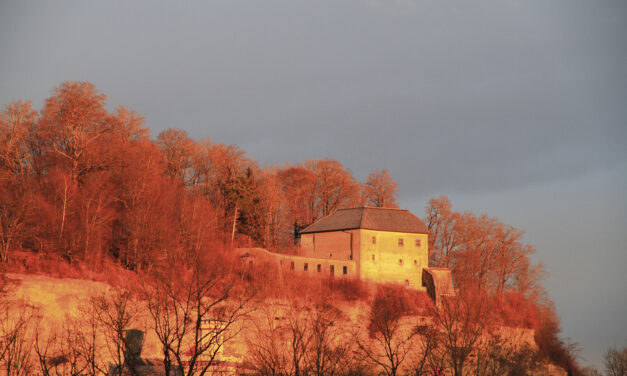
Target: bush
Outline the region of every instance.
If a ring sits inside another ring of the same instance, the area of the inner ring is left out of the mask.
[[[335,296],[346,301],[350,301],[367,300],[370,293],[368,285],[359,279],[340,278],[338,279],[325,279],[325,286],[327,290]]]

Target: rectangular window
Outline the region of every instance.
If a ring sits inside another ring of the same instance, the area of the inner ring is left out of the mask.
[[[321,264],[318,264],[317,267],[317,272],[321,272]]]
[[[292,270],[296,269],[295,268],[295,264],[294,261],[291,261],[290,268]]]
[[[346,275],[347,273],[347,266],[343,266],[343,274]]]
[[[404,246],[404,242],[403,238],[399,238],[398,241],[398,246],[400,247]]]
[[[416,239],[415,242],[415,246],[418,248],[420,248],[421,244],[421,240],[420,239]]]
[[[374,236],[372,236],[372,244],[376,244],[376,237]]]
[[[403,263],[403,259],[399,259],[399,264],[402,265]]]
[[[308,263],[304,263],[304,271],[308,271]]]
[[[333,277],[334,275],[334,265],[331,265],[330,268],[330,276]]]

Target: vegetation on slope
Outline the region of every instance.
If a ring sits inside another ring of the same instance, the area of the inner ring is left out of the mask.
[[[539,350],[533,354],[578,373],[573,348],[559,340],[559,321],[541,285],[542,269],[529,261],[534,249],[522,242],[522,232],[487,216],[455,212],[445,197],[430,200],[425,219],[430,231],[430,263],[452,269],[457,296],[443,301],[441,309],[428,306],[423,295],[415,295],[403,289],[369,287],[360,281],[312,279],[282,274],[270,266],[249,271],[229,250],[237,246],[254,245],[287,253],[294,247],[294,232],[339,208],[359,205],[396,206],[397,186],[386,171],[375,171],[361,184],[338,161],[329,159],[308,160],[300,163],[262,168],[236,146],[189,138],[183,130],[168,129],[152,140],[141,116],[121,106],[112,113],[105,109],[105,97],[88,82],[67,82],[55,89],[39,112],[29,102],[17,101],[7,105],[0,115],[0,265],[7,270],[104,280],[123,290],[91,303],[92,334],[103,330],[120,363],[126,346],[124,332],[131,323],[124,320],[126,311],[118,309],[115,317],[103,314],[132,298],[146,303],[167,367],[185,369],[188,375],[199,372],[195,364],[213,361],[195,362],[215,350],[215,343],[206,344],[198,329],[203,317],[220,317],[235,328],[260,301],[275,298],[306,301],[305,306],[324,307],[304,323],[302,335],[293,325],[284,327],[294,343],[310,338],[291,350],[291,369],[297,374],[321,372],[320,364],[307,364],[312,344],[321,345],[320,323],[329,326],[338,321],[321,301],[366,301],[371,308],[367,326],[350,341],[361,358],[341,373],[367,365],[395,375],[411,352],[415,374],[451,369],[458,375],[473,366],[493,369],[502,352],[487,349],[476,333],[491,333],[494,325],[534,329]],[[93,354],[95,343],[68,329],[49,343],[83,343],[83,353],[75,349],[59,348],[66,356],[50,363],[49,354],[38,352],[41,370],[81,367],[83,374],[99,373]],[[430,325],[413,323],[399,342],[395,328],[407,328],[407,318],[417,314],[430,317]],[[5,354],[22,354],[26,347],[12,348],[16,341],[2,341],[0,361],[16,363]],[[26,338],[21,319],[3,328],[6,338]],[[24,311],[12,312],[17,305],[4,305],[3,314],[27,318],[35,314],[24,304]],[[401,362],[399,354],[375,348],[377,342],[389,348],[392,342],[407,350]],[[193,351],[182,356],[180,351],[192,335]],[[183,316],[170,323],[170,314],[182,312]],[[503,367],[513,360],[507,357],[499,362]],[[422,359],[422,367],[415,368],[415,359]],[[291,310],[300,318],[302,307]],[[367,332],[369,341],[359,337]],[[37,350],[37,337],[31,344]],[[516,356],[528,356],[512,350]]]

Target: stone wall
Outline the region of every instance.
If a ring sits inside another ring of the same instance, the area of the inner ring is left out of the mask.
[[[328,276],[339,277],[337,278],[347,277],[358,278],[356,261],[346,260],[339,260],[327,258],[320,258],[281,254],[270,252],[264,249],[258,248],[241,248],[237,250],[243,257],[247,258],[248,262],[257,263],[269,262],[274,263],[283,271],[290,271],[309,274],[309,275]]]

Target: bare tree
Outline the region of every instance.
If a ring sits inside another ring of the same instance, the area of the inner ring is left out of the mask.
[[[396,376],[409,354],[415,346],[418,333],[410,323],[402,320],[404,316],[411,313],[405,296],[398,294],[392,294],[393,290],[387,290],[380,288],[372,304],[368,329],[369,339],[364,339],[357,332],[354,337],[355,342],[364,361],[381,369],[387,376]]]
[[[81,359],[85,366],[84,374],[89,376],[106,375],[108,370],[104,359],[105,347],[103,343],[102,332],[102,325],[98,318],[98,312],[95,306],[90,302],[80,307],[80,316],[72,320],[69,324],[81,329],[74,329],[69,328],[68,330],[73,331],[67,335],[74,339],[72,351],[77,351]]]
[[[439,331],[430,324],[420,323],[415,329],[418,336],[417,346],[418,351],[413,360],[412,370],[412,374],[416,376],[439,375],[445,367],[445,353],[441,345],[442,335]]]
[[[336,308],[327,304],[312,304],[310,308],[297,301],[292,301],[289,307],[268,309],[260,320],[253,321],[254,329],[248,339],[248,362],[260,375],[288,375],[292,376],[313,375],[346,375],[353,366],[351,338],[338,326],[343,314]]]
[[[259,374],[263,376],[280,375],[294,375],[296,369],[302,368],[300,361],[304,358],[304,351],[299,351],[303,347],[297,345],[302,337],[301,333],[287,330],[285,323],[285,313],[273,307],[270,307],[264,310],[264,315],[250,322],[253,328],[247,338],[248,344],[248,353],[246,362]],[[299,362],[296,366],[294,362]]]
[[[35,335],[35,350],[39,363],[39,370],[43,376],[77,376],[84,375],[88,366],[84,361],[78,346],[76,346],[78,339],[77,330],[70,319],[67,317],[61,329],[55,328],[49,325],[47,332],[41,325],[41,320],[38,324]]]
[[[104,106],[106,97],[98,92],[93,84],[86,82],[65,82],[59,87],[55,89],[55,95],[47,99],[41,117],[38,130],[44,137],[52,153],[60,158],[58,165],[65,165],[70,174],[73,183],[79,182],[80,178],[93,167],[89,158],[89,148],[96,140],[111,130],[111,118]]]
[[[153,272],[149,282],[144,289],[144,294],[153,323],[155,332],[162,348],[166,375],[177,369],[187,376],[207,374],[217,363],[225,344],[234,338],[241,329],[237,324],[249,313],[248,304],[254,295],[253,291],[243,285],[238,274],[228,262],[216,259],[210,267],[208,261],[197,258],[188,262],[172,263]]]
[[[32,371],[33,363],[31,358],[33,327],[31,324],[34,313],[34,308],[21,301],[10,301],[6,299],[0,302],[0,369],[4,369],[6,376],[13,376],[28,375]]]
[[[30,210],[30,201],[28,195],[31,189],[31,184],[29,184],[30,173],[32,166],[32,154],[29,147],[29,142],[34,125],[37,120],[37,113],[32,109],[31,102],[16,101],[6,106],[4,110],[0,111],[0,244],[0,263],[8,260],[9,250],[16,246],[21,237],[25,221]]]
[[[129,345],[126,334],[129,329],[138,324],[137,317],[139,313],[136,306],[134,306],[131,298],[131,294],[128,290],[120,289],[112,292],[91,298],[91,303],[95,310],[96,319],[100,325],[109,354],[114,361],[113,365],[116,369],[121,370],[123,366],[134,376],[138,375],[135,365],[137,361],[133,352],[129,350]]]
[[[617,347],[611,347],[604,353],[604,363],[606,374],[609,376],[623,376],[627,375],[627,347],[620,349],[615,348]]]
[[[487,330],[491,322],[491,309],[488,298],[482,291],[469,289],[458,293],[456,296],[443,297],[441,307],[432,310],[435,325],[443,334],[442,345],[446,352],[448,363],[455,376],[463,376],[465,364],[471,354],[476,348],[477,343],[481,337]]]
[[[519,336],[510,334],[505,335],[495,332],[484,337],[477,346],[476,355],[476,360],[474,366],[474,374],[478,375],[493,376],[507,375],[514,376],[522,376],[527,375],[536,368],[535,359],[535,353],[529,343],[525,343],[524,339]]]
[[[321,376],[327,375],[331,376],[345,374],[352,366],[351,352],[352,346],[345,330],[339,327],[343,314],[339,309],[327,303],[322,303],[314,305],[309,314],[308,321],[310,333],[309,350],[307,353],[307,361],[309,368],[314,375]]]

